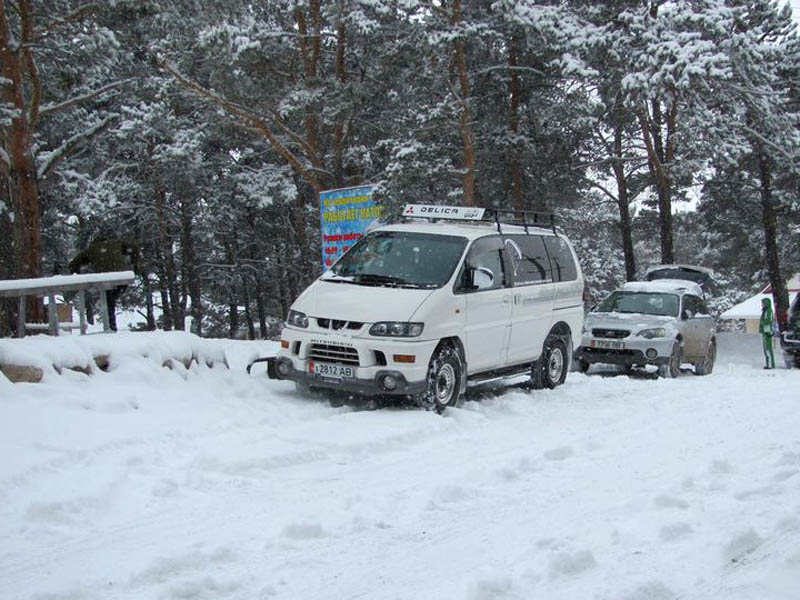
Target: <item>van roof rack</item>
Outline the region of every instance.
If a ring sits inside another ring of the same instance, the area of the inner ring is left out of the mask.
[[[497,227],[498,232],[502,234],[502,225],[514,225],[524,227],[527,234],[529,227],[552,229],[553,233],[557,233],[554,213],[514,209],[433,205],[406,204],[401,215],[406,218],[422,218],[434,220],[462,220],[487,223],[493,222]]]
[[[555,214],[545,212],[515,209],[492,208],[486,210],[492,215],[499,232],[502,233],[501,225],[515,225],[524,227],[526,233],[528,233],[528,228],[532,227],[552,229],[553,233],[557,233],[555,221]],[[511,219],[503,219],[500,215],[511,215]]]

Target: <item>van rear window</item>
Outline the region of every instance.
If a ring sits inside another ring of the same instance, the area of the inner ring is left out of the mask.
[[[573,281],[577,279],[577,269],[571,252],[567,244],[563,239],[553,236],[548,236],[544,238],[552,267],[554,281]]]

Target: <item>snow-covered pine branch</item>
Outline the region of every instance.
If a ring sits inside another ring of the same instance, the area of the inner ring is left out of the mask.
[[[40,117],[49,114],[62,111],[102,95],[119,87],[134,80],[130,78],[113,82],[98,89],[68,99],[57,103],[52,103],[42,106],[39,110]]]
[[[76,149],[107,129],[121,117],[115,113],[107,116],[82,132],[74,135],[63,142],[59,147],[43,156],[37,172],[38,179],[42,180],[46,178],[58,162],[76,151]]]

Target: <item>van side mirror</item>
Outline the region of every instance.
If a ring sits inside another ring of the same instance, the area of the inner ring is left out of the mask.
[[[690,310],[686,309],[684,309],[682,313],[682,319],[685,320],[689,320],[695,317],[694,313]]]
[[[463,292],[473,292],[493,287],[494,281],[494,275],[491,270],[484,267],[475,267],[466,265],[462,272],[459,284],[459,290]]]
[[[494,286],[494,275],[492,271],[485,267],[475,267],[477,268],[471,269],[474,288],[478,290],[489,289]]]

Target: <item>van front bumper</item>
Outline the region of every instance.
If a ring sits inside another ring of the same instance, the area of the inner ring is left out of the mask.
[[[430,358],[438,343],[436,340],[426,341],[356,337],[318,331],[308,331],[286,327],[281,334],[282,347],[268,370],[269,378],[290,380],[315,388],[325,388],[370,396],[381,395],[415,395],[423,392],[427,387],[427,374]],[[345,348],[350,352],[353,362],[357,356],[358,364],[340,363],[335,360],[326,361],[313,351],[317,343],[329,347]],[[314,371],[314,364],[351,366],[355,369],[356,377],[332,377]],[[396,357],[413,357],[413,362],[394,361]]]
[[[369,396],[382,395],[414,395],[422,393],[427,387],[427,381],[408,382],[404,374],[396,370],[386,369],[377,370],[371,378],[335,378],[296,369],[292,360],[284,355],[274,358],[274,367],[268,369],[269,378],[291,380],[315,388],[323,388]]]

